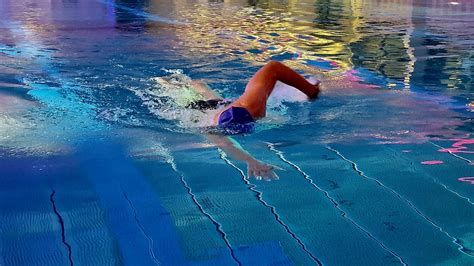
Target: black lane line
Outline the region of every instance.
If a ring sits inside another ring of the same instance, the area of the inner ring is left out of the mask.
[[[67,242],[65,236],[65,229],[64,222],[62,217],[58,211],[54,200],[55,190],[52,190],[52,192],[50,196],[50,201],[52,205],[54,213],[55,213],[59,221],[61,228],[61,235],[62,243],[67,247],[68,253],[68,258],[71,266],[73,266],[72,253],[72,248],[70,244],[68,243]]]

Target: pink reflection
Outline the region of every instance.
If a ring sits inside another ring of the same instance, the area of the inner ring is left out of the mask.
[[[36,102],[20,98],[14,95],[6,95],[0,92],[0,117],[2,113],[11,114],[11,112],[24,110],[34,106],[38,106],[38,103]],[[0,122],[0,127],[2,126]]]
[[[458,181],[465,182],[467,182],[473,185],[474,185],[474,177],[461,177],[463,178],[458,178]]]
[[[362,89],[373,89],[380,88],[380,87],[375,85],[364,83],[364,80],[360,77],[353,74],[359,73],[355,70],[351,70],[342,75],[343,77],[343,81],[350,83],[352,84],[351,88]],[[357,84],[359,86],[353,86]]]
[[[456,141],[452,146],[451,148],[448,148],[437,150],[441,152],[458,153],[463,153],[474,154],[474,151],[469,151],[467,147],[464,145],[470,145],[474,144],[474,139],[453,139]]]
[[[421,162],[421,164],[426,165],[433,165],[442,164],[445,162],[437,160],[432,160],[434,161],[425,161]]]

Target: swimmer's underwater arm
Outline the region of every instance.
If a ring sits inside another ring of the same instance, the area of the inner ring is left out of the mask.
[[[210,141],[223,150],[233,158],[237,160],[249,162],[252,161],[257,160],[253,157],[246,151],[241,147],[239,143],[238,143],[230,137],[222,135],[212,134],[206,134],[206,136]]]
[[[222,97],[217,93],[209,88],[209,86],[202,80],[192,80],[191,83],[193,89],[200,94],[207,100],[216,99],[222,99]]]
[[[206,134],[206,137],[218,147],[228,154],[234,159],[246,162],[247,164],[247,178],[254,177],[258,180],[262,178],[265,180],[270,181],[270,179],[279,179],[278,175],[272,170],[275,168],[282,170],[281,168],[275,167],[261,162],[252,156],[240,146],[241,145],[230,137],[221,135],[210,134]]]

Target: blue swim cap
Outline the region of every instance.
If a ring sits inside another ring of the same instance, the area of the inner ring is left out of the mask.
[[[248,110],[242,107],[230,107],[221,113],[218,120],[218,128],[223,131],[224,134],[232,135],[245,133],[249,133],[253,132],[254,128],[254,123],[255,121],[248,111]]]

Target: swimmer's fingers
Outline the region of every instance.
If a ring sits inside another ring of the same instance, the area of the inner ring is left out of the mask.
[[[276,170],[282,170],[282,171],[286,170],[280,167],[256,161],[257,162],[251,163],[250,162],[247,166],[247,174],[246,179],[250,179],[253,177],[258,181],[263,179],[264,180],[269,181],[273,180],[277,180],[279,179],[278,175],[273,171]]]
[[[273,171],[271,171],[270,175],[273,180],[279,180],[280,179],[278,175]]]
[[[248,169],[246,179],[248,180],[252,178],[252,177],[256,179],[254,180],[261,180],[261,178],[260,174],[256,171],[252,169]]]
[[[266,170],[261,171],[257,174],[260,176],[266,181],[279,180],[279,177],[273,170],[269,169],[268,169]]]
[[[267,181],[271,181],[270,177],[271,169],[270,171],[264,170],[261,171],[260,170],[258,175],[262,177],[263,179],[263,180]]]
[[[264,171],[252,171],[248,172],[246,179],[250,179],[253,178],[258,181],[262,180],[270,181],[268,174]]]
[[[271,165],[272,169],[270,175],[273,180],[278,180],[280,179],[276,172],[274,170],[286,171],[285,169],[277,166]]]
[[[279,180],[279,176],[272,170],[268,170],[263,173],[260,174],[263,176],[263,177],[265,181]]]
[[[249,179],[253,176],[253,171],[251,169],[247,169],[247,174],[245,178],[246,179],[248,180]]]
[[[266,181],[279,180],[279,176],[276,174],[274,170],[280,170],[284,171],[286,170],[282,168],[277,166],[271,165],[267,165],[265,169],[261,171],[260,175],[263,176]]]
[[[283,171],[287,171],[285,169],[278,166],[272,165],[268,165],[272,168],[271,169]]]

